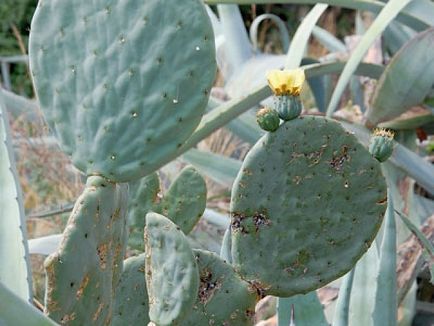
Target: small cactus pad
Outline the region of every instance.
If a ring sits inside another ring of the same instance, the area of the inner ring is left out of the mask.
[[[117,182],[127,182],[149,174],[165,164],[191,134],[198,124],[205,109],[216,72],[215,51],[212,27],[203,4],[198,0],[149,0],[145,1],[127,0],[118,1],[108,0],[40,0],[32,22],[29,48],[31,70],[41,108],[50,127],[58,138],[63,150],[70,155],[75,166],[88,175],[100,175]]]
[[[113,317],[112,326],[139,325],[147,325],[149,322],[149,310],[148,297],[145,280],[145,253],[138,256],[129,258],[124,261],[123,268],[119,284],[116,290],[113,312]]]
[[[129,183],[129,190],[130,196],[128,202],[128,219],[130,231],[128,245],[132,248],[142,251],[144,250],[143,237],[143,232],[145,225],[145,218],[147,213],[153,211],[155,212],[160,200],[159,196],[160,190],[160,181],[157,173],[155,172],[147,176],[138,180]]]
[[[181,320],[185,317],[192,308],[198,292],[199,284],[199,274],[197,265],[194,256],[187,239],[177,226],[167,218],[156,213],[148,213],[146,217],[145,237],[146,265],[146,282],[148,291],[150,310],[149,314],[151,321],[160,326],[176,325]]]
[[[161,202],[161,211],[164,216],[168,216],[174,223],[178,225],[185,234],[188,234],[194,227],[203,213],[206,207],[206,200],[207,190],[204,178],[198,173],[196,169],[191,166],[186,166],[181,172],[171,185]]]
[[[126,235],[126,203],[128,192],[127,186],[114,184],[107,181],[100,177],[89,177],[84,192],[78,199],[69,220],[59,249],[45,261],[45,266],[47,277],[46,311],[49,317],[62,324],[75,325],[105,325],[110,323],[112,316],[112,299],[121,274],[125,249]]]
[[[234,271],[232,267],[215,254],[207,251],[199,250],[194,250],[195,255],[199,269],[200,277],[200,285],[197,299],[192,311],[188,315],[180,324],[185,326],[196,325],[213,325],[246,326],[253,325],[254,310],[257,298],[255,289],[248,283],[242,280]]]
[[[206,198],[207,190],[205,181],[193,166],[188,166],[184,168],[173,182],[164,196],[160,199],[158,195],[160,191],[160,184],[158,174],[154,173],[136,182],[131,183],[130,192],[132,196],[129,205],[129,220],[131,225],[130,232],[129,244],[132,248],[143,251],[143,229],[145,225],[145,217],[148,212],[154,212],[162,214],[169,217],[174,223],[178,225],[185,234],[190,233],[204,212],[206,205]]]
[[[231,202],[232,250],[233,265],[243,278],[255,285],[259,292],[283,297],[308,292],[326,284],[347,272],[370,246],[381,224],[385,212],[387,199],[386,186],[379,164],[352,134],[344,130],[338,122],[320,117],[303,117],[283,124],[278,130],[261,138],[248,154],[233,187]]]

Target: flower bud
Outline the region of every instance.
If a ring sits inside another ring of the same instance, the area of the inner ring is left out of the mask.
[[[370,153],[380,162],[384,162],[392,155],[394,147],[394,141],[393,143],[394,134],[391,130],[381,129],[375,129],[371,138],[369,149]]]
[[[277,130],[280,124],[280,121],[278,113],[274,110],[269,108],[263,108],[257,112],[256,116],[258,125],[264,130],[271,132],[273,132]]]

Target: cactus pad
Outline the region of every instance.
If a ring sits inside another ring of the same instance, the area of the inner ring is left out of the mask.
[[[259,293],[284,297],[313,290],[326,284],[347,272],[370,246],[381,224],[385,211],[387,198],[385,181],[381,173],[380,165],[351,133],[345,131],[336,121],[318,117],[303,117],[282,124],[276,132],[268,134],[261,138],[248,154],[233,187],[231,203],[232,251],[233,265],[243,278],[255,285]]]
[[[195,168],[188,166],[181,171],[181,172],[171,185],[161,202],[161,211],[164,216],[168,216],[174,223],[178,225],[185,234],[188,234],[194,227],[203,213],[206,207],[206,200],[207,190],[205,181]]]
[[[199,250],[194,250],[195,255],[199,269],[200,277],[200,283],[198,297],[192,311],[188,315],[180,324],[185,326],[192,325],[231,325],[235,326],[252,325],[257,297],[254,289],[237,275],[231,265],[227,264],[215,254],[207,251]]]
[[[23,200],[19,179],[15,163],[14,152],[14,148],[9,129],[8,113],[5,107],[0,89],[0,199],[0,281],[4,284],[16,295],[22,299],[30,301],[32,296],[31,291],[32,287],[31,282],[30,258],[28,253],[26,223]]]
[[[160,199],[158,195],[160,191],[160,184],[157,173],[154,173],[136,182],[131,183],[130,193],[133,194],[129,204],[130,237],[129,243],[132,248],[143,251],[143,229],[145,225],[145,217],[148,212],[155,212],[169,217],[186,235],[192,230],[203,213],[206,206],[206,198],[207,190],[205,181],[193,166],[188,166],[184,168],[173,182],[164,196]]]
[[[84,192],[79,198],[70,217],[59,249],[45,261],[47,277],[46,311],[49,317],[62,324],[75,325],[105,325],[111,321],[113,295],[121,273],[126,239],[126,204],[128,190],[126,185],[113,184],[100,177],[89,177]]]
[[[161,215],[154,213],[148,213],[146,217],[145,240],[146,262],[146,282],[148,291],[150,310],[149,314],[151,321],[160,326],[171,325],[176,325],[192,308],[198,292],[199,284],[199,277],[198,268],[194,256],[187,239],[177,226],[167,218]]]
[[[112,326],[137,325],[147,325],[149,322],[149,310],[148,297],[145,280],[145,253],[138,256],[129,258],[124,261],[123,271],[116,292],[113,311],[113,317]]]
[[[88,175],[100,175],[117,182],[130,181],[153,172],[172,158],[175,152],[191,134],[199,122],[206,106],[216,70],[213,34],[211,25],[203,4],[198,0],[149,0],[145,1],[81,0],[70,1],[56,0],[40,0],[32,22],[29,48],[31,71],[42,110],[49,125],[60,141],[62,149],[70,155],[75,166]]]
[[[129,190],[130,196],[128,202],[128,221],[130,226],[130,230],[128,243],[130,247],[140,251],[144,251],[143,232],[145,225],[145,218],[147,213],[153,211],[155,212],[160,200],[158,196],[160,192],[160,181],[157,173],[153,173],[134,182],[129,182],[130,192]]]

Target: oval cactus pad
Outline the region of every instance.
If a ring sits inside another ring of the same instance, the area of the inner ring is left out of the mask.
[[[386,186],[379,164],[357,140],[353,135],[345,131],[338,122],[320,117],[304,117],[282,124],[276,132],[267,134],[257,142],[247,156],[233,187],[231,205],[232,248],[233,264],[242,277],[256,287],[258,293],[285,296],[308,292],[322,286],[346,273],[369,247],[381,224],[386,208]]]
[[[40,0],[31,26],[30,45],[30,64],[36,90],[42,110],[50,127],[59,139],[62,149],[70,155],[75,166],[88,175],[100,175],[118,182],[126,182],[151,173],[167,162],[176,150],[191,134],[198,124],[205,109],[216,72],[215,51],[212,27],[203,5],[199,0],[149,0],[145,1],[83,0],[66,1],[62,0]]]
[[[199,285],[199,273],[195,258],[187,239],[178,226],[165,217],[156,213],[147,213],[145,231],[144,235],[145,243],[146,258],[145,262],[146,268],[146,282],[149,299],[149,316],[151,321],[160,326],[176,325],[181,320],[185,317],[192,308],[197,296]]]

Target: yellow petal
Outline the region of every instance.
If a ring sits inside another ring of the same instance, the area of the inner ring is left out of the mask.
[[[292,71],[293,78],[292,83],[292,93],[291,95],[295,96],[299,96],[303,85],[305,81],[305,74],[303,69],[296,69]]]
[[[303,69],[297,68],[299,69],[287,70],[272,70],[267,73],[267,79],[270,87],[275,95],[290,95],[297,96],[300,94],[302,86],[305,80],[305,75]]]

